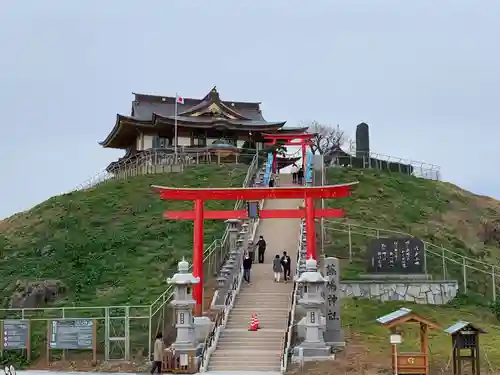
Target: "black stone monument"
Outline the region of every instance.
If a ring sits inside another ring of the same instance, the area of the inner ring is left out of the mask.
[[[401,275],[410,274],[421,274],[425,273],[425,250],[424,243],[419,239],[414,237],[396,238],[387,238],[375,239],[369,242],[367,246],[368,261],[367,264],[367,272],[374,274],[397,274]]]

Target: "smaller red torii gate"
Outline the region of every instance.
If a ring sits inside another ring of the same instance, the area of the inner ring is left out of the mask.
[[[200,283],[193,287],[193,296],[196,302],[195,313],[200,316],[202,312],[203,290],[203,264],[204,242],[204,219],[248,219],[248,211],[242,210],[204,211],[204,200],[229,200],[260,201],[264,199],[304,199],[304,208],[280,210],[260,210],[259,217],[264,219],[279,218],[305,218],[307,241],[307,256],[316,259],[316,245],[315,218],[341,218],[345,214],[339,209],[314,209],[314,199],[342,198],[349,196],[351,190],[358,182],[348,183],[348,184],[314,187],[306,187],[300,186],[292,187],[258,188],[177,188],[158,186],[152,186],[160,195],[161,200],[190,200],[194,202],[194,211],[164,212],[164,218],[178,220],[194,220],[193,248],[193,275],[200,278]]]
[[[312,145],[312,139],[317,134],[311,133],[285,134],[276,134],[262,133],[263,138],[268,142],[263,143],[266,146],[270,146],[274,145],[279,141],[284,141],[284,146],[301,146],[302,158],[302,162],[304,170],[306,169],[306,147]],[[277,156],[275,151],[273,154],[272,172],[275,173],[276,172]]]

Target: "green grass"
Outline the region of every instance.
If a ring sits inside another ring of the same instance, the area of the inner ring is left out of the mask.
[[[86,191],[80,191],[54,197],[26,212],[18,214],[1,223],[3,257],[0,261],[1,279],[0,292],[6,306],[10,298],[12,288],[16,280],[34,280],[55,279],[64,282],[67,291],[63,298],[57,301],[57,305],[89,305],[96,306],[124,304],[149,304],[166,289],[166,278],[172,275],[179,260],[183,257],[190,260],[192,255],[193,221],[166,221],[161,214],[166,210],[192,210],[192,203],[181,201],[161,201],[158,195],[150,189],[151,184],[179,187],[240,187],[246,174],[247,166],[227,165],[220,166],[204,165],[190,168],[183,173],[140,176],[124,181],[111,181]],[[205,221],[205,245],[222,236],[225,225],[222,221]],[[206,209],[232,209],[235,201],[210,201],[206,203]],[[51,255],[43,256],[41,250],[48,245],[53,249]]]
[[[364,169],[330,168],[327,173],[327,182],[331,184],[360,181],[349,198],[326,201],[328,207],[337,207],[345,210],[348,223],[409,233],[425,241],[445,248],[465,256],[484,261],[490,264],[499,264],[499,249],[495,247],[485,246],[479,235],[482,219],[497,216],[500,212],[499,203],[489,198],[478,196],[460,189],[452,184],[422,179],[404,175],[377,170]],[[366,246],[371,238],[365,234],[373,236],[377,233],[373,230],[355,229],[352,238],[353,263],[342,261],[342,278],[358,278],[361,273],[365,272],[366,260]],[[481,272],[468,269],[467,274],[468,291],[491,296],[491,277]],[[349,256],[347,234],[328,230],[329,244],[324,251],[330,255],[335,255],[345,259]],[[438,279],[443,277],[442,260],[436,256],[427,258],[428,272]],[[462,266],[448,261],[446,265],[448,279],[455,279],[462,283]],[[331,226],[335,228],[340,228],[339,224]]]

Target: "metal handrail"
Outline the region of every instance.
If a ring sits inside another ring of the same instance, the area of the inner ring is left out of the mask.
[[[284,374],[287,370],[288,360],[292,339],[293,328],[295,324],[295,314],[297,299],[297,284],[295,281],[294,284],[292,294],[292,300],[290,312],[289,312],[287,325],[285,333],[283,348],[281,356],[281,374]],[[301,249],[303,245],[302,240],[302,235],[304,227],[302,221],[300,226],[297,257],[296,263],[297,265],[295,272],[297,275],[297,268],[299,263],[300,253]]]

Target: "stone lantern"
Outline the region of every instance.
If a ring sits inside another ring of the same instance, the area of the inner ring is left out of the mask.
[[[317,269],[317,261],[311,258],[306,261],[306,271],[294,280],[302,287],[303,293],[296,303],[305,310],[305,321],[303,325],[305,330],[304,336],[304,340],[294,351],[295,361],[301,352],[304,361],[313,360],[329,359],[331,348],[325,344],[323,336],[323,330],[321,324],[322,311],[325,304],[325,301],[321,294],[327,281]]]
[[[241,227],[241,220],[235,219],[229,219],[224,222],[229,226],[228,233],[229,231],[229,246],[230,250],[232,250],[236,248],[236,241],[238,236],[239,230],[240,225]]]
[[[196,303],[192,295],[192,286],[200,282],[199,277],[195,277],[189,271],[189,263],[183,259],[178,264],[178,272],[171,278],[167,278],[167,284],[173,284],[175,289],[174,294],[174,298],[170,303],[173,307],[176,319],[176,328],[177,332],[176,341],[172,344],[172,348],[182,354],[192,354],[196,349],[197,344],[196,340],[194,320],[192,312],[193,307]]]

